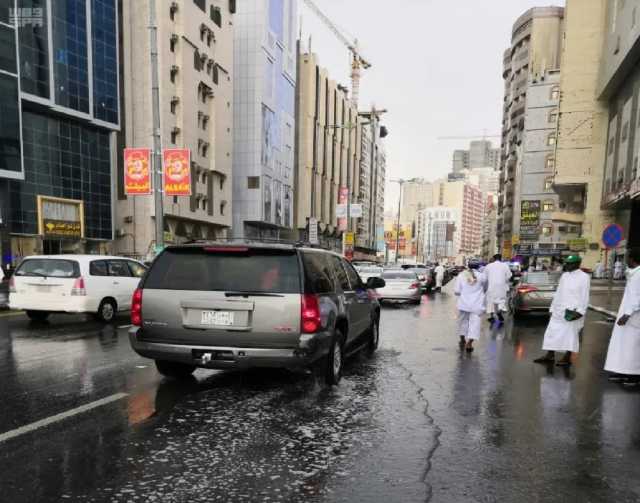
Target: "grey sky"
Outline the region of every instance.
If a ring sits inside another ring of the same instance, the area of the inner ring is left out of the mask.
[[[360,108],[365,108],[375,103],[378,108],[388,108],[390,112],[384,119],[390,131],[387,141],[388,169],[386,178],[410,177],[439,178],[450,171],[452,150],[466,147],[469,141],[436,141],[438,136],[463,136],[482,135],[485,129],[488,135],[500,133],[503,82],[501,77],[502,53],[509,46],[512,23],[528,8],[552,4],[564,6],[564,1],[543,2],[531,0],[315,0],[316,4],[338,25],[351,35],[358,38],[363,52],[374,66],[364,73],[361,85]],[[347,51],[306,6],[303,0],[299,0],[304,42],[312,34],[312,50],[318,53],[321,65],[329,69],[331,76],[339,82],[349,84],[349,60]],[[385,207],[397,206],[397,186],[388,186]]]

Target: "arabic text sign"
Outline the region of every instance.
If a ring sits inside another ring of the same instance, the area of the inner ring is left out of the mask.
[[[124,187],[126,195],[147,195],[151,193],[151,173],[150,164],[151,154],[150,149],[142,148],[132,148],[130,149],[124,149]]]
[[[163,169],[164,191],[166,196],[191,196],[191,177],[190,154],[189,149],[163,149]]]

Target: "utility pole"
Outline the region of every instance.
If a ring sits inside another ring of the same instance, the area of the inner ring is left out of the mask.
[[[398,264],[399,248],[400,226],[401,205],[403,185],[406,181],[403,179],[399,179],[395,180],[391,180],[391,181],[399,184],[400,194],[399,192],[398,210],[397,219],[396,240],[396,244],[395,263]]]
[[[156,254],[160,252],[164,246],[164,226],[162,181],[161,136],[159,85],[157,20],[156,11],[156,0],[149,0],[149,19],[150,41],[151,74],[152,84],[152,114],[153,136],[153,175],[154,191],[155,213]]]

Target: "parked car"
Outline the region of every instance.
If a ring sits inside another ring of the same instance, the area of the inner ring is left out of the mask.
[[[372,290],[385,286],[382,279],[373,276],[365,284],[352,265],[341,256],[324,250],[277,244],[194,244],[169,247],[158,256],[133,296],[131,342],[132,348],[143,357],[154,359],[158,370],[163,375],[176,378],[188,376],[198,367],[219,369],[259,367],[280,367],[294,370],[320,366],[328,384],[337,384],[342,376],[344,357],[364,347],[373,352],[378,346],[380,307]]]
[[[512,298],[512,309],[515,315],[520,315],[535,312],[545,312],[549,310],[553,297],[554,293],[557,289],[562,272],[552,272],[542,271],[540,272],[524,272]]]
[[[31,320],[45,321],[51,313],[91,313],[104,322],[112,321],[117,312],[130,310],[132,295],[147,270],[140,262],[120,257],[89,255],[57,255],[55,256],[30,256],[22,260],[9,281],[9,305],[12,310],[25,310],[27,315]]]
[[[374,266],[362,266],[360,267],[356,267],[356,269],[363,281],[366,283],[369,278],[374,277],[381,277],[383,273],[383,268]]]
[[[376,293],[380,301],[399,301],[420,304],[422,296],[421,287],[418,276],[414,270],[390,269],[385,269],[383,273],[382,278],[386,284],[384,288],[377,289]]]

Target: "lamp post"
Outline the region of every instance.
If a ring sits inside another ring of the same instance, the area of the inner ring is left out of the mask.
[[[399,248],[400,226],[401,203],[402,199],[403,186],[406,180],[402,179],[395,179],[390,181],[393,183],[398,183],[400,191],[399,195],[398,204],[397,224],[396,235],[396,246],[395,263],[398,264]]]

